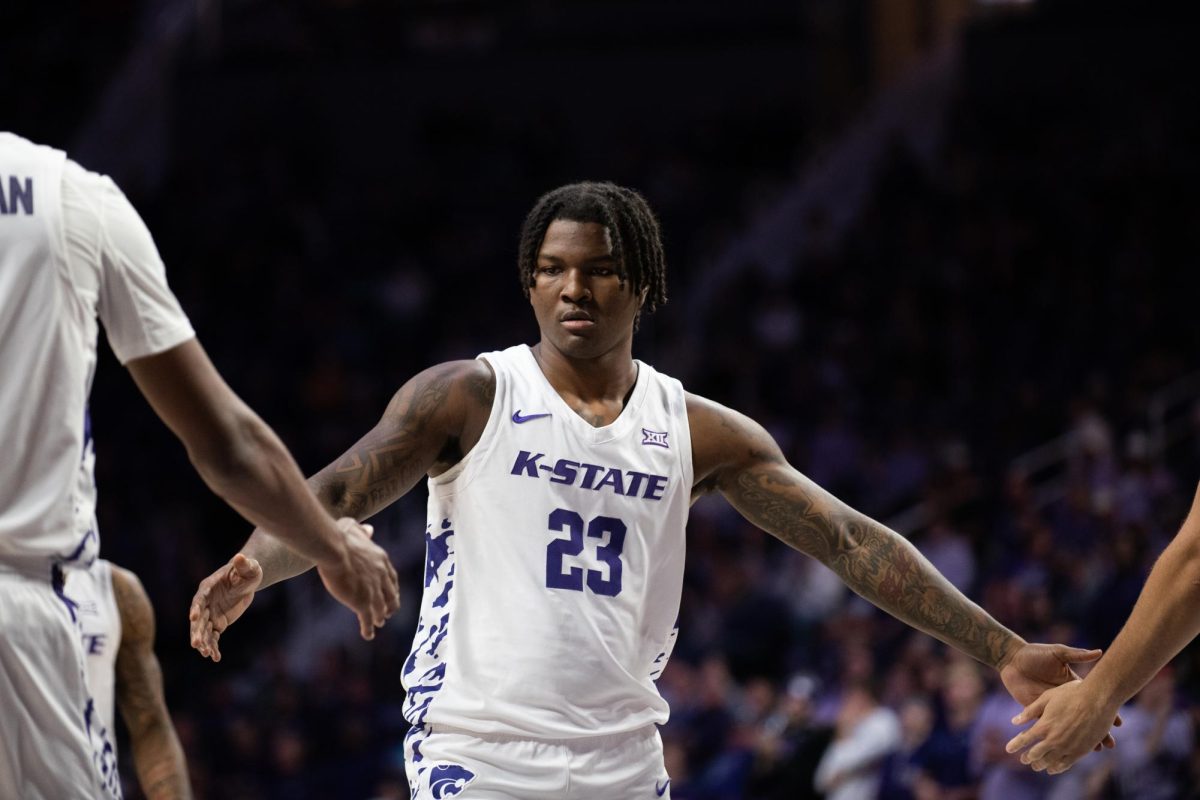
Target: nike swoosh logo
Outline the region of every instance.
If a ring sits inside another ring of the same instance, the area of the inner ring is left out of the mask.
[[[552,414],[548,412],[544,413],[539,413],[522,416],[519,408],[511,417],[512,421],[517,424],[522,424],[529,421],[540,418],[552,416]]]
[[[656,782],[655,788],[657,796],[663,796],[670,784],[670,779],[668,779],[660,787],[657,781]]]

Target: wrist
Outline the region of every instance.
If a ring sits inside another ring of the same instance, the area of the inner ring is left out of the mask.
[[[1081,687],[1087,694],[1089,700],[1094,706],[1111,709],[1114,714],[1128,698],[1116,681],[1110,678],[1102,660],[1083,680]]]
[[[327,524],[331,531],[322,536],[322,552],[319,557],[312,559],[316,567],[323,569],[335,569],[347,566],[349,562],[349,546],[345,532],[330,518]]]
[[[1018,652],[1028,644],[1023,638],[1015,634],[1010,634],[1009,638],[1005,641],[1000,650],[1000,654],[999,658],[992,666],[998,671],[1002,670],[1012,662]]]

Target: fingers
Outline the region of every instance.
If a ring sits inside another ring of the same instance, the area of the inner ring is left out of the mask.
[[[1036,725],[1029,729],[1018,734],[1008,741],[1005,747],[1006,752],[1012,754],[1022,750],[1027,747],[1040,741],[1041,737],[1041,732]]]
[[[1085,649],[1069,647],[1064,645],[1055,645],[1055,656],[1065,663],[1084,663],[1094,661],[1101,657],[1103,651],[1099,649]]]
[[[257,584],[262,575],[262,568],[258,561],[239,552],[233,558],[228,575],[230,584],[236,586],[243,584]]]
[[[373,640],[375,635],[375,626],[371,617],[367,614],[359,613],[358,618],[360,626],[360,633],[363,639],[369,641]]]
[[[1032,720],[1040,718],[1045,708],[1049,701],[1048,692],[1043,694],[1036,700],[1027,706],[1016,716],[1011,720],[1012,724],[1019,726],[1024,724]]]

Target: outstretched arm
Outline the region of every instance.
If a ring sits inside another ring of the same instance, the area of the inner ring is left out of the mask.
[[[357,614],[363,638],[373,638],[374,633],[399,606],[398,578],[385,552],[369,541],[363,530],[350,519],[335,520],[317,503],[290,454],[275,434],[224,382],[197,341],[193,338],[164,352],[127,362],[136,384],[161,419],[183,443],[194,466],[210,488],[253,523],[268,526],[281,539],[318,565],[327,590]]]
[[[347,451],[308,480],[320,503],[333,515],[364,520],[379,512],[412,489],[421,478],[437,467],[448,468],[459,459],[467,421],[486,420],[495,386],[491,369],[482,361],[457,361],[435,366],[410,379],[393,397],[378,423]],[[263,588],[310,569],[312,562],[261,528],[254,531],[242,552],[260,563],[263,573]],[[483,424],[477,423],[473,438],[477,440]]]
[[[1200,634],[1200,486],[1190,512],[1178,534],[1158,559],[1130,616],[1108,652],[1081,683],[1064,686],[1041,697],[1013,720],[1019,724],[1041,717],[1035,726],[1013,738],[1006,746],[1010,753],[1029,747],[1021,759],[1038,771],[1064,772],[1091,748],[1085,743],[1096,741],[1107,729],[1107,723],[1119,707],[1142,689],[1161,668]]]
[[[426,370],[408,381],[394,396],[378,423],[343,455],[309,479],[309,484],[324,509],[337,516],[363,520],[373,515],[409,491],[427,473],[440,473],[458,461],[478,440],[489,416],[495,389],[494,374],[484,361],[449,362]],[[193,647],[217,661],[220,657],[218,642],[221,633],[245,611],[257,590],[307,571],[313,562],[261,528],[255,530],[240,553],[202,582],[194,598],[190,614]]]
[[[116,702],[130,734],[132,756],[140,785],[148,800],[183,800],[192,798],[185,758],[165,703],[161,668],[154,652],[155,623],[153,608],[145,591],[136,575],[114,565],[112,569],[112,586],[121,621],[122,635],[116,661]]]
[[[999,670],[1005,685],[1019,702],[1029,702],[1044,690],[1073,678],[1068,663],[1098,658],[1098,651],[1083,651],[1059,645],[1030,645],[962,594],[903,537],[839,501],[788,464],[776,443],[762,427],[743,415],[696,396],[689,396],[688,408],[692,434],[697,491],[719,491],[749,521],[796,549],[814,557],[830,568],[856,593],[904,622]]]

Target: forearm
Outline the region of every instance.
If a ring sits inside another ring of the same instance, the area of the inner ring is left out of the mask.
[[[270,532],[274,539],[312,562],[333,561],[342,551],[341,536],[331,516],[323,509],[306,484],[297,466],[286,449],[270,428],[247,409],[248,414],[229,424],[231,429],[224,439],[202,449],[189,450],[189,454],[202,477],[214,491],[254,524]]]
[[[1127,622],[1104,656],[1085,680],[1085,686],[1093,687],[1108,704],[1117,707],[1142,689],[1159,670],[1200,633],[1200,532],[1197,528],[1200,521],[1194,513],[1178,536],[1166,549],[1155,565]]]
[[[389,495],[380,492],[374,501],[364,493],[353,491],[342,476],[347,470],[342,460],[325,468],[308,480],[308,485],[324,512],[334,518],[351,517],[361,521],[372,515],[393,499]],[[254,530],[241,552],[258,561],[263,571],[263,578],[260,589],[299,575],[313,567],[314,561],[290,547],[278,537],[261,527]]]
[[[776,465],[737,473],[736,484],[722,490],[744,516],[790,546],[815,557],[832,569],[853,591],[904,622],[997,669],[1025,642],[964,596],[903,537],[849,507],[788,466]]]
[[[846,546],[826,562],[855,592],[891,615],[998,670],[1025,641],[1000,623],[951,584],[912,544],[895,532],[847,507],[839,519],[832,521],[844,530],[842,536]]]
[[[184,754],[173,727],[167,719],[152,725],[132,737],[131,748],[135,767],[142,790],[148,800],[189,800],[192,796]]]

